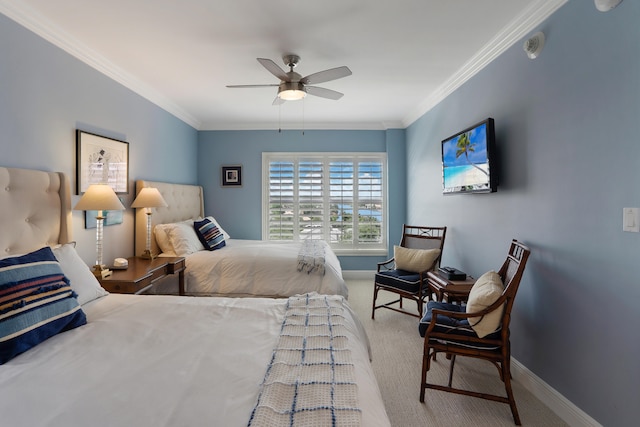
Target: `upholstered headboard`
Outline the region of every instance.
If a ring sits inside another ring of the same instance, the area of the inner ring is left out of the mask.
[[[0,167],[0,256],[23,254],[40,248],[44,246],[72,241],[72,230],[70,184],[67,176],[60,172],[48,172],[35,170]]]
[[[136,196],[142,188],[149,187],[157,188],[169,206],[154,209],[152,219],[152,228],[151,251],[154,255],[160,252],[153,235],[153,227],[157,224],[173,223],[188,219],[195,219],[200,217],[204,217],[204,209],[203,190],[201,186],[141,180],[136,180]],[[136,210],[135,231],[135,254],[138,255],[143,252],[146,246],[146,218],[145,209],[141,208]]]

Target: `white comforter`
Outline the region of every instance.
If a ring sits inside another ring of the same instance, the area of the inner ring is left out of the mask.
[[[253,240],[228,239],[224,248],[213,251],[201,251],[188,255],[186,259],[186,294],[198,296],[203,295],[281,297],[285,297],[310,292],[317,292],[321,294],[349,296],[342,274],[340,263],[336,255],[325,242],[321,242],[325,247],[325,263],[324,274],[314,272],[298,271],[298,257],[302,244],[298,242],[277,243]]]
[[[134,426],[138,427],[211,426],[246,426],[258,396],[259,385],[263,378],[281,327],[286,299],[232,298],[197,298],[170,296],[144,296],[111,294],[83,306],[88,318],[88,325],[57,335],[0,367],[0,424],[15,427]],[[370,364],[366,338],[357,318],[348,316],[348,333],[362,413],[362,426],[389,426],[388,420]]]

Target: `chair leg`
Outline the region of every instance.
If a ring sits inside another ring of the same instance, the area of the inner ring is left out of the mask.
[[[502,374],[506,392],[509,403],[514,421],[515,425],[521,425],[519,415],[517,409],[516,404],[511,385],[510,360],[508,359],[502,362]]]
[[[372,311],[371,318],[374,319],[375,319],[375,306],[379,289],[377,285],[376,287],[374,284],[374,291],[372,307]]]
[[[423,352],[422,373],[421,380],[420,403],[424,403],[426,387],[427,373],[430,367],[430,354],[429,356],[430,349],[428,345],[428,340],[425,340],[425,343]]]
[[[452,380],[454,368],[456,357],[456,355],[452,355],[451,358],[449,374],[448,387],[452,387]]]

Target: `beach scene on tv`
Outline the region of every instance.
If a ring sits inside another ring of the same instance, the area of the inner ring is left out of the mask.
[[[443,175],[443,193],[451,192],[488,190],[490,181],[487,148],[487,124],[483,123],[475,128],[444,141],[442,145]]]

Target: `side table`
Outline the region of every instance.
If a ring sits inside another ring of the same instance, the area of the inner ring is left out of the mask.
[[[427,281],[431,292],[436,295],[437,301],[458,302],[466,302],[472,287],[475,282],[474,278],[468,275],[465,280],[450,280],[436,271],[429,271],[427,274]]]
[[[128,258],[128,265],[127,269],[114,269],[109,277],[98,279],[104,289],[113,293],[119,293],[138,294],[142,293],[148,289],[157,281],[169,275],[178,273],[179,277],[179,294],[184,296],[184,281],[185,257],[159,257],[152,259],[144,259],[136,256]]]

